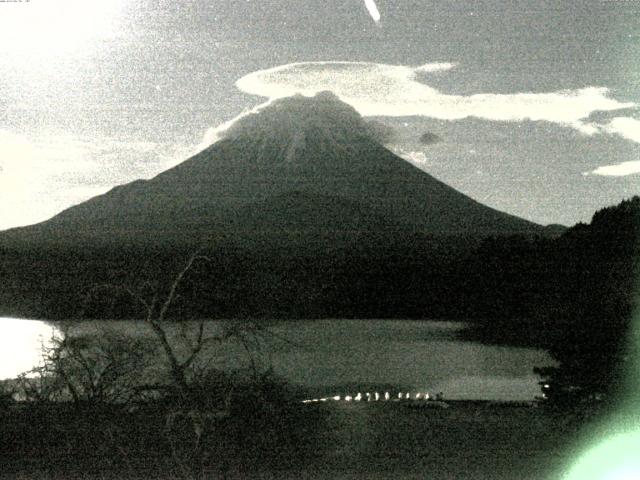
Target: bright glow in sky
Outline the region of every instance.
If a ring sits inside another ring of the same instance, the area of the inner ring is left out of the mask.
[[[118,18],[128,0],[32,0],[27,3],[3,3],[0,18],[0,44],[9,47],[10,51],[18,55],[55,54],[66,54],[86,50],[90,42],[116,34]]]

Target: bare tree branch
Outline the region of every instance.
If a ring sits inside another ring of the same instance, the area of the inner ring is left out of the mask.
[[[158,317],[158,321],[164,320],[167,311],[174,300],[177,290],[185,275],[192,267],[195,261],[200,259],[210,261],[208,257],[199,254],[200,250],[199,250],[190,257],[187,262],[183,269],[179,272],[171,286],[169,293],[166,298],[160,311]]]
[[[199,352],[201,351],[204,344],[203,340],[204,324],[204,320],[199,322],[197,338],[195,345],[193,345],[191,349],[191,353],[187,359],[181,364],[181,368],[185,369],[189,367],[195,359]]]

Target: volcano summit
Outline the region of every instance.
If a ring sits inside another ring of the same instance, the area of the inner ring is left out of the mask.
[[[110,191],[64,211],[46,222],[5,232],[0,240],[72,244],[77,242],[143,244],[197,244],[212,235],[236,236],[267,237],[294,232],[323,233],[328,236],[372,232],[394,235],[401,232],[427,236],[460,235],[481,236],[539,232],[543,227],[484,206],[441,182],[385,149],[376,139],[369,124],[352,108],[327,91],[313,97],[295,96],[274,101],[260,110],[241,118],[226,131],[223,138],[193,157],[149,180],[140,180],[114,188]]]

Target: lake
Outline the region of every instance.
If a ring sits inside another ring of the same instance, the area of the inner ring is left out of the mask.
[[[412,321],[400,320],[305,320],[301,321],[271,322],[258,344],[256,359],[262,365],[273,365],[275,372],[288,380],[305,386],[325,396],[353,394],[361,387],[410,392],[442,392],[449,399],[530,400],[539,394],[538,377],[531,372],[534,366],[554,365],[553,360],[543,351],[534,349],[494,346],[459,340],[455,335],[466,325],[461,322]],[[34,320],[0,318],[0,378],[11,378],[38,364],[42,342],[47,342],[64,324]],[[113,321],[109,322],[81,322],[70,324],[69,334],[99,334],[104,328],[132,335],[149,335],[149,327],[141,321]],[[231,343],[208,350],[206,355],[213,365],[231,369],[247,365],[248,358],[240,343]],[[212,334],[219,330],[221,322],[208,322],[206,334]],[[156,368],[164,368],[160,357],[152,362]],[[179,339],[179,329],[171,326],[173,338]]]

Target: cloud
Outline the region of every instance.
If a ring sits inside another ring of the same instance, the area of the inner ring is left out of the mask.
[[[221,129],[222,125],[218,127],[211,127],[207,129],[202,138],[199,144],[196,149],[201,151],[207,148],[207,147],[221,139],[222,134],[226,128],[222,128]]]
[[[422,145],[430,145],[442,142],[444,140],[440,136],[431,132],[425,132],[420,136],[419,141]]]
[[[419,166],[424,166],[428,164],[428,160],[426,154],[421,151],[409,151],[405,150],[398,146],[391,146],[391,151],[400,157],[410,162]]]
[[[36,142],[23,136],[2,130],[0,134],[0,204],[3,210],[0,216],[0,229],[29,224],[44,220],[63,208],[54,197],[74,194],[68,184],[63,188],[57,186],[61,179],[73,177],[73,172],[85,175],[87,170],[82,159],[88,152],[80,142],[67,139],[46,138]]]
[[[0,230],[43,221],[68,207],[105,192],[115,185],[128,182],[138,178],[149,178],[185,159],[193,147],[143,141],[115,139],[107,137],[87,139],[59,132],[28,136],[22,135],[6,130],[0,130],[0,204],[2,211],[0,218]]]
[[[633,142],[640,143],[640,120],[628,117],[615,117],[608,124],[601,128],[608,133],[618,135]]]
[[[604,176],[612,176],[617,177],[631,175],[640,173],[640,161],[629,161],[621,163],[610,165],[603,166],[599,167],[592,171],[585,174],[586,175],[590,174]]]
[[[443,62],[439,63],[428,63],[424,65],[418,67],[414,69],[415,72],[422,73],[429,73],[447,71],[455,68],[457,64],[448,62]]]
[[[329,89],[364,116],[420,116],[444,120],[457,120],[473,117],[494,121],[547,121],[573,128],[586,134],[596,133],[600,127],[587,123],[586,119],[594,112],[603,112],[635,107],[635,103],[618,101],[610,97],[607,88],[593,87],[542,93],[527,92],[508,94],[481,93],[470,95],[451,95],[441,92],[417,79],[419,73],[450,70],[455,65],[447,63],[435,63],[414,67],[361,62],[305,62],[288,64],[248,74],[237,81],[236,85],[242,92],[273,99],[299,94],[310,96]]]
[[[272,100],[260,104],[250,109],[246,109],[241,113],[235,117],[215,127],[211,127],[207,129],[200,142],[195,148],[192,155],[197,153],[209,147],[209,146],[225,137],[241,119],[245,118],[257,113],[270,104]]]
[[[575,127],[583,133],[590,136],[596,134],[607,134],[616,135],[636,143],[640,143],[640,120],[629,117],[616,117],[606,124],[601,124],[593,122],[585,122]]]

